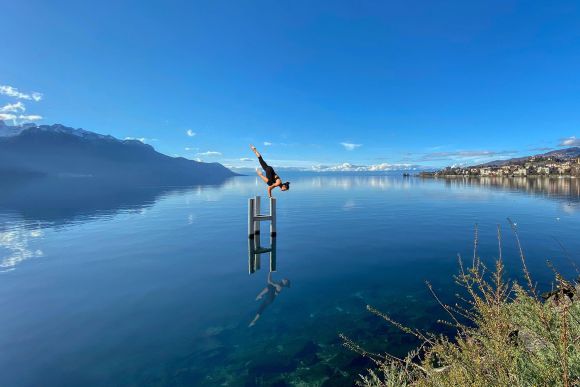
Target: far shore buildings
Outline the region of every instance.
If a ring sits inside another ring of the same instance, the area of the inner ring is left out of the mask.
[[[580,177],[580,157],[569,159],[558,159],[550,157],[532,157],[519,163],[515,163],[501,166],[475,166],[462,168],[460,167],[449,167],[435,173],[436,176],[487,176],[491,177],[500,176],[510,177],[515,176],[519,177],[532,176],[576,176]]]

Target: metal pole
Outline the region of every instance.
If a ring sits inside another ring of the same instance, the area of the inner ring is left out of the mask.
[[[249,274],[253,274],[255,271],[255,251],[254,242],[253,238],[248,240],[249,260],[248,262],[249,266]]]
[[[255,214],[254,205],[254,201],[256,201],[252,198],[249,199],[248,218],[248,232],[249,238],[254,238],[254,212]]]
[[[277,260],[276,253],[276,244],[277,238],[273,237],[271,237],[270,242],[271,246],[270,257],[270,272],[275,272],[276,270],[276,258]]]
[[[271,218],[270,227],[270,233],[272,237],[276,237],[276,199],[274,198],[270,198],[270,214]]]
[[[254,215],[261,215],[261,198],[260,196],[256,196],[255,199],[255,208]],[[260,234],[260,221],[255,221],[254,228],[254,234]]]

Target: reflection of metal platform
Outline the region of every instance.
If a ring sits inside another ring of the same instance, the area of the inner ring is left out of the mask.
[[[260,269],[261,254],[269,253],[270,265],[270,272],[276,271],[276,237],[270,237],[270,247],[264,247],[260,245],[260,235],[258,232],[255,237],[248,240],[249,252],[249,273],[251,274],[255,272]]]
[[[257,196],[249,199],[248,216],[248,234],[250,239],[256,235],[260,234],[260,221],[270,221],[270,234],[272,237],[276,236],[276,198],[269,198],[270,209],[269,214],[261,214],[261,196]]]

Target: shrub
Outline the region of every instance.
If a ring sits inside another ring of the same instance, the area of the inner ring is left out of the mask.
[[[371,306],[367,306],[368,310],[407,333],[419,338],[422,344],[404,358],[367,352],[348,337],[341,335],[345,346],[373,360],[377,367],[360,378],[358,385],[372,386],[580,386],[580,285],[571,283],[555,272],[556,289],[539,297],[526,265],[526,261],[515,225],[510,221],[517,243],[526,282],[525,286],[504,279],[504,265],[502,259],[502,241],[501,230],[498,225],[499,257],[495,263],[495,269],[490,273],[477,254],[477,226],[472,265],[466,270],[459,255],[459,273],[455,278],[456,283],[465,291],[466,297],[459,296],[456,304],[452,306],[442,303],[428,282],[427,286],[449,317],[449,321],[439,321],[455,327],[455,337],[422,332],[399,323]]]

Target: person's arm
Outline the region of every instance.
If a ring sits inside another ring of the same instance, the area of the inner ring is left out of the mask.
[[[272,194],[271,193],[274,188],[281,186],[282,183],[280,179],[277,179],[275,183],[268,187],[268,194],[270,198],[272,198]]]

